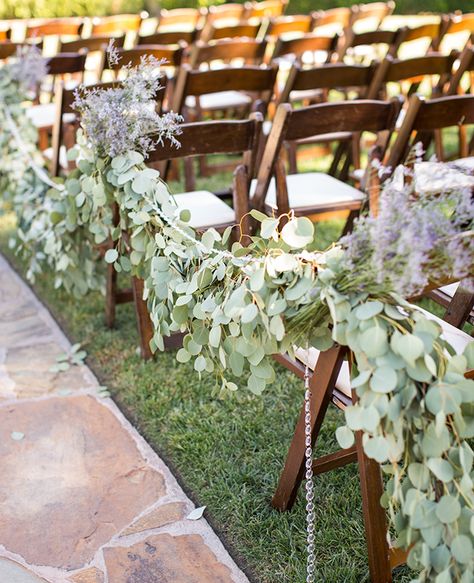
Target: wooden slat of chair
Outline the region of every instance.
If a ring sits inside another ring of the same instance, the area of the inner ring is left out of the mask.
[[[248,38],[257,38],[261,27],[260,21],[253,22],[245,21],[238,24],[220,25],[217,23],[209,28],[207,32],[203,31],[201,35],[202,40],[208,40],[206,41],[233,38],[239,38],[243,37]]]
[[[438,52],[445,29],[443,22],[440,17],[439,22],[424,24],[414,27],[407,27],[402,44],[415,41],[426,38],[430,41],[428,48]]]
[[[462,14],[450,15],[449,20],[448,18],[446,29],[444,33],[446,35],[454,34],[462,32],[470,33],[474,33],[474,12]]]
[[[7,40],[0,42],[0,61],[7,59],[15,55],[17,51],[18,47],[22,46],[22,44],[12,42]]]
[[[189,58],[189,64],[194,70],[204,63],[210,65],[216,61],[229,64],[233,61],[238,60],[244,64],[259,65],[262,63],[265,54],[267,42],[249,38],[239,38],[237,39],[224,39],[206,42],[201,41],[197,41],[191,50]]]
[[[190,31],[194,31],[206,13],[206,11],[202,9],[188,8],[178,8],[169,10],[165,9],[161,9],[159,13],[158,20],[157,32],[172,32],[168,29],[180,29]],[[168,43],[157,43],[160,44],[170,44]]]
[[[175,68],[180,66],[182,59],[184,47],[177,45],[141,45],[131,49],[118,49],[119,63],[111,63],[107,57],[104,63],[104,70],[110,70],[118,73],[126,65],[130,64],[131,68],[139,65],[143,56],[152,56],[159,60],[166,60],[167,65]]]
[[[451,127],[474,124],[474,95],[459,95],[442,97],[430,100],[426,100],[421,96],[415,94],[411,96],[405,118],[394,143],[390,150],[386,166],[393,168],[404,162],[412,145],[420,141],[426,150],[433,131]]]
[[[296,38],[286,39],[280,38],[276,41],[271,60],[289,56],[291,55],[296,59],[300,60],[304,53],[310,53],[323,52],[327,53],[325,62],[330,62],[332,56],[336,48],[338,40],[338,36],[323,36],[312,33],[308,33]]]
[[[206,25],[213,23],[220,20],[225,21],[233,20],[240,21],[244,16],[244,12],[245,8],[243,4],[233,3],[226,3],[221,5],[213,5],[209,7],[206,19]]]
[[[430,298],[446,308],[443,318],[443,320],[458,328],[462,328],[467,321],[474,323],[474,315],[473,311],[474,305],[474,296],[470,291],[473,283],[471,280],[469,289],[463,286],[462,281],[452,297],[443,292],[442,288],[432,290],[426,295]]]
[[[301,15],[290,15],[271,18],[265,34],[269,37],[278,38],[289,33],[309,33],[312,29],[313,20],[311,15],[299,14]]]
[[[25,32],[25,38],[39,38],[47,36],[73,36],[77,37],[81,35],[84,24],[84,19],[77,17],[71,18],[60,18],[28,23]]]
[[[395,2],[391,0],[387,2],[373,2],[365,4],[361,4],[352,6],[351,11],[352,12],[350,24],[353,26],[357,23],[359,23],[364,20],[373,19],[377,22],[375,28],[379,28],[382,24],[385,18],[386,18],[392,14],[395,8]]]
[[[372,53],[371,58],[375,52],[375,48],[379,49],[382,44],[385,48],[385,56],[389,55],[396,56],[405,36],[405,29],[402,28],[394,31],[390,30],[378,30],[366,32],[356,33],[350,25],[345,30],[340,42],[340,45],[337,51],[337,57],[340,62],[351,55],[351,51],[358,47],[367,47]]]
[[[237,167],[234,178],[233,191],[235,218],[234,222],[212,225],[219,229],[223,229],[230,225],[239,224],[245,229],[245,217],[249,211],[248,200],[249,178],[252,172],[258,147],[258,141],[261,131],[262,117],[258,113],[252,115],[250,119],[239,121],[214,121],[183,124],[179,140],[181,145],[179,149],[168,143],[150,153],[147,164],[162,170],[170,160],[181,159],[186,160],[193,157],[210,154],[243,154],[242,161]],[[139,329],[141,353],[144,359],[152,358],[149,342],[153,335],[153,328],[143,296],[143,281],[133,277],[132,285]],[[108,325],[113,325],[117,292],[115,270],[109,264],[108,269],[108,281],[106,297],[106,312]],[[181,340],[181,335],[173,335],[166,343],[167,348],[177,347]]]
[[[139,32],[142,19],[142,14],[118,14],[118,15],[99,17],[95,17],[92,21],[91,35],[112,35],[121,34],[129,32]]]
[[[269,18],[281,16],[285,11],[288,5],[288,0],[262,0],[264,1],[245,2],[245,8],[244,17],[248,19],[251,18]]]
[[[11,29],[10,27],[6,27],[4,28],[0,28],[0,42],[9,41],[9,40],[11,37]]]
[[[196,41],[198,34],[197,29],[187,30],[181,29],[183,30],[158,31],[150,35],[139,35],[137,39],[137,46],[144,45],[165,45],[186,43],[187,45],[191,45]]]
[[[46,65],[47,73],[51,78],[51,85],[49,89],[46,93],[47,102],[51,102],[53,98],[57,79],[62,80],[69,78],[73,79],[77,85],[83,82],[87,55],[85,51],[76,53],[60,53],[50,58],[46,59]],[[41,86],[41,92],[45,93],[44,88]],[[40,146],[42,150],[46,148]]]
[[[366,131],[378,134],[377,143],[384,152],[400,110],[400,102],[396,100],[389,102],[383,102],[371,100],[356,100],[345,102],[320,104],[293,110],[289,104],[282,104],[278,107],[271,132],[268,138],[260,166],[251,203],[254,208],[271,213],[275,210],[266,203],[266,198],[277,163],[280,158],[284,141],[294,141],[309,137],[336,132],[345,132],[358,133]],[[345,209],[358,213],[363,199],[362,195],[345,197],[343,201],[318,203],[317,194],[317,174],[310,173],[311,182],[315,190],[315,207],[306,205],[293,209],[296,215],[311,215],[323,212]],[[278,203],[280,186],[276,183],[276,196]],[[340,182],[346,193],[347,186]],[[282,179],[283,184],[287,181]]]
[[[330,26],[337,26],[340,33],[350,24],[352,16],[351,8],[345,7],[337,7],[332,9],[316,11],[312,13],[313,23],[313,30],[317,30],[318,28]]]
[[[70,41],[61,41],[59,46],[60,52],[75,52],[84,51],[91,52],[102,51],[108,46],[110,41],[113,40],[114,46],[118,49],[123,48],[125,39],[125,34],[116,36],[106,35],[97,35]]]

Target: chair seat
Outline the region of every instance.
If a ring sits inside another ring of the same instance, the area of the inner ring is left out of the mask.
[[[472,342],[471,336],[437,317],[424,309],[418,308],[424,313],[427,318],[434,321],[442,327],[442,338],[448,342],[454,349],[457,354],[461,354],[469,343]],[[308,365],[312,371],[314,370],[320,354],[320,351],[314,348],[308,350],[301,348],[295,348],[295,357],[304,365]],[[350,375],[348,362],[344,361],[336,382],[336,388],[348,397],[351,397]]]
[[[174,199],[177,205],[180,210],[188,209],[191,213],[190,226],[199,230],[211,227],[218,228],[235,224],[235,211],[222,200],[212,193],[208,191],[193,191],[175,195]]]
[[[68,170],[69,166],[67,155],[67,150],[65,146],[61,146],[60,149],[59,159],[59,163],[62,169]],[[43,151],[43,156],[48,160],[52,160],[53,156],[53,147],[49,147]]]
[[[365,198],[365,194],[349,185],[333,177],[323,173],[310,172],[287,176],[287,186],[290,209],[298,211],[324,212],[333,210],[350,209],[359,209]],[[266,205],[272,209],[277,209],[275,181],[272,177],[266,197]],[[256,187],[256,180],[252,180],[250,192],[252,197]]]
[[[453,298],[459,286],[460,282],[456,282],[456,283],[449,284],[445,286],[443,286],[438,290],[445,294],[451,299]]]
[[[459,168],[461,170],[470,174],[474,174],[474,156],[469,156],[471,157],[468,157],[457,159],[452,162],[452,164],[455,168]]]
[[[39,129],[48,129],[53,127],[56,115],[56,104],[51,103],[49,104],[41,104],[32,106],[26,110],[26,114],[38,130]],[[67,113],[63,115],[63,123],[72,123],[75,121],[76,117],[74,113]]]
[[[238,91],[221,91],[223,92],[218,92],[206,94],[199,97],[199,103],[202,110],[217,110],[240,107],[246,106],[250,105],[253,101],[251,97]],[[188,96],[185,102],[186,106],[191,109],[196,108],[196,98],[193,96]]]

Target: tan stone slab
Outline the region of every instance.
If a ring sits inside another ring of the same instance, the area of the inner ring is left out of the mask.
[[[51,337],[51,331],[45,322],[37,315],[33,315],[16,320],[8,321],[4,321],[0,320],[0,347],[8,348],[28,344],[35,345],[42,342],[46,338]]]
[[[98,548],[129,524],[138,515],[166,494],[163,476],[148,466],[137,448],[133,438],[108,408],[89,396],[49,398],[34,402],[25,402],[0,409],[0,457],[2,461],[0,475],[0,542],[8,551],[19,554],[29,563],[69,569],[79,569],[91,561]],[[15,442],[11,437],[12,432],[24,433],[24,438]]]
[[[151,511],[136,521],[122,533],[122,537],[152,529],[160,528],[161,527],[183,519],[185,511],[185,504],[181,502],[176,502],[163,505]]]
[[[17,299],[22,293],[22,288],[19,281],[15,278],[12,272],[2,270],[2,273],[0,279],[0,303],[6,303],[13,300]]]
[[[96,568],[92,567],[79,572],[74,575],[69,577],[69,580],[73,583],[104,583],[104,576],[103,572]]]
[[[233,579],[229,569],[217,560],[214,554],[205,543],[201,536],[194,534],[174,536],[167,534],[159,534],[148,538],[144,541],[129,547],[109,547],[104,549],[104,556],[107,570],[108,580],[114,583],[233,583]]]
[[[16,562],[5,558],[0,558],[0,583],[47,583],[44,579],[39,577]]]
[[[4,322],[18,320],[28,317],[33,316],[37,314],[37,307],[32,300],[22,296],[16,298],[0,304],[0,322]]]
[[[87,382],[83,374],[85,370],[82,366],[73,366],[67,371],[59,373],[50,372],[50,367],[56,363],[56,359],[59,354],[64,353],[64,349],[56,342],[49,342],[8,349],[3,365],[7,376],[14,384],[14,391],[18,397],[28,398],[42,395],[62,389],[68,389],[72,390],[85,387]],[[0,393],[4,389],[0,376]]]

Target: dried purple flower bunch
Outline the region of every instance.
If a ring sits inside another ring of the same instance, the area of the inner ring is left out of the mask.
[[[391,179],[385,183],[379,202],[379,213],[377,217],[363,216],[356,221],[353,232],[340,241],[346,249],[349,267],[356,271],[355,275],[367,276],[387,288],[407,297],[415,295],[425,288],[429,282],[441,282],[449,278],[461,279],[472,274],[474,263],[474,246],[472,242],[474,222],[474,202],[473,198],[474,180],[466,181],[467,176],[446,164],[430,162],[415,165],[414,170],[398,168]]]
[[[128,151],[137,151],[146,156],[165,140],[169,140],[176,148],[180,145],[176,137],[180,132],[179,124],[183,121],[181,116],[172,112],[160,115],[156,111],[156,97],[161,88],[160,80],[163,75],[161,68],[163,63],[152,56],[144,55],[136,68],[126,64],[122,69],[126,71],[125,79],[112,88],[104,89],[98,88],[89,90],[83,85],[77,90],[73,107],[81,113],[81,125],[88,140],[101,157],[115,157]],[[111,43],[108,48],[108,59],[111,64],[118,64],[120,57],[116,48]]]
[[[0,69],[0,77],[4,77],[6,82],[10,83],[13,82],[16,86],[18,91],[22,94],[24,99],[27,94],[32,92],[36,93],[41,83],[48,73],[47,68],[47,61],[36,46],[25,46],[18,46],[15,58],[8,62],[6,66]]]

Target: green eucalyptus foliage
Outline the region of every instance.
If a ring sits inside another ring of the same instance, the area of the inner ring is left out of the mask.
[[[313,226],[307,218],[291,218],[280,231],[278,220],[253,211],[254,218],[261,222],[260,236],[254,237],[246,248],[236,241],[228,252],[229,228],[222,236],[211,228],[198,238],[188,224],[189,212],[179,210],[157,171],[145,167],[143,156],[135,151],[109,160],[97,157],[79,131],[77,146],[70,153],[78,168],[66,179],[64,191],[51,189],[46,194],[29,229],[21,231],[22,249],[31,259],[30,276],[44,266],[54,271],[57,284],[81,295],[102,284],[100,246],[110,240],[104,260],[120,270],[145,280],[145,293],[155,331],[151,348],[164,349],[164,337],[179,331],[186,333],[183,346],[177,353],[178,362],[192,361],[197,373],[214,373],[223,391],[239,389],[227,379],[229,372],[238,377],[249,369],[248,389],[258,395],[275,379],[270,355],[286,351],[293,354],[295,344],[325,350],[336,342],[351,348],[355,358],[353,385],[360,400],[346,411],[346,426],[336,432],[341,446],[348,448],[354,441],[353,431],[362,431],[365,453],[380,463],[389,477],[382,503],[388,509],[400,547],[409,548],[409,565],[419,572],[416,582],[472,582],[474,565],[473,538],[474,533],[473,452],[467,440],[474,437],[474,381],[463,378],[466,370],[474,365],[474,346],[471,342],[463,355],[457,355],[443,339],[439,326],[398,296],[349,270],[339,245],[324,253],[309,253],[304,249],[313,241]],[[111,210],[115,202],[118,207],[118,225]]]

